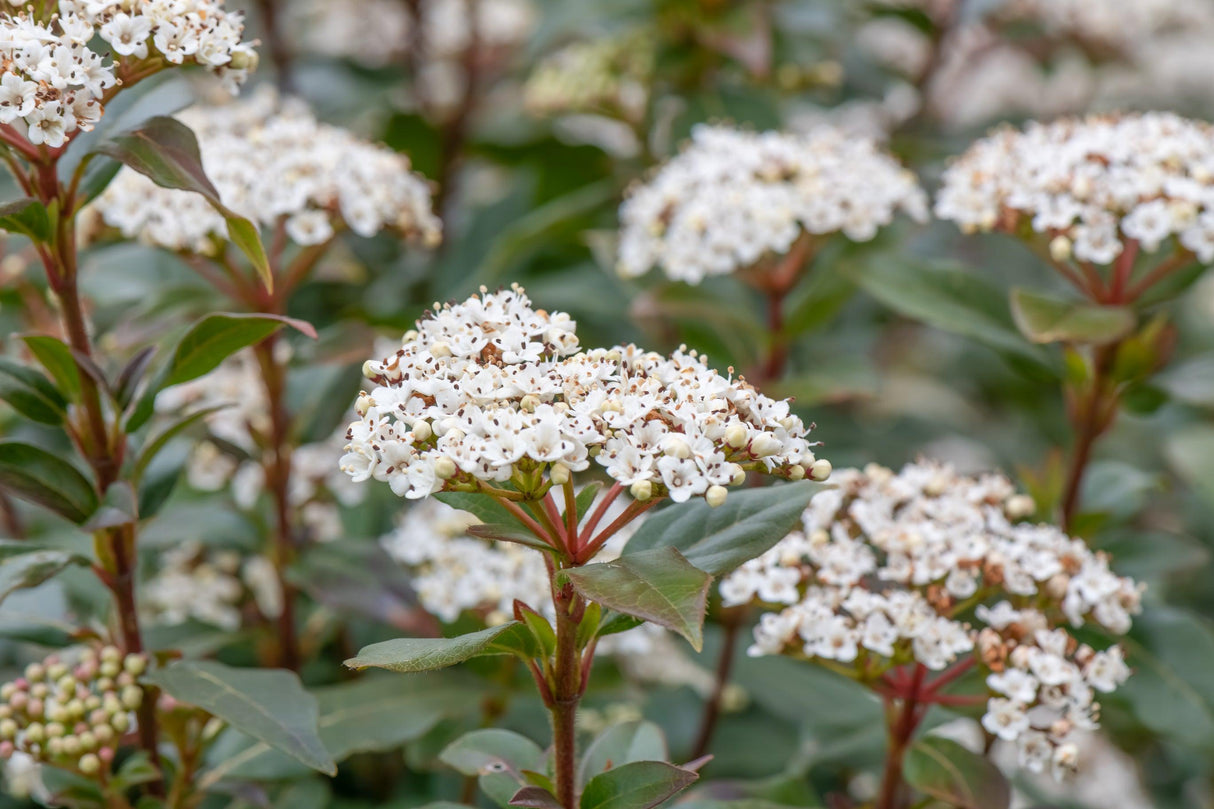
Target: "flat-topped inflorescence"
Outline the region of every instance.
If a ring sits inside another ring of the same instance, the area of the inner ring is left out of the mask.
[[[345,130],[318,122],[302,102],[292,99],[280,100],[272,90],[264,90],[236,103],[191,108],[178,116],[197,136],[204,168],[227,206],[265,227],[282,222],[289,240],[300,246],[324,244],[343,228],[365,237],[387,228],[430,247],[441,240],[441,224],[432,209],[429,185],[412,170],[407,156],[361,140]],[[124,169],[94,204],[104,221],[127,236],[173,250],[212,255],[227,234],[224,218],[200,194],[163,188],[130,169]]]
[[[790,411],[789,402],[766,398],[743,380],[718,374],[695,352],[678,351],[670,358],[629,346],[581,351],[573,322],[567,314],[534,309],[520,286],[507,290],[475,296],[462,303],[437,306],[408,333],[396,354],[364,365],[364,373],[375,386],[358,400],[359,420],[350,425],[342,469],[356,480],[386,480],[396,494],[416,499],[441,491],[476,491],[509,482],[525,498],[542,498],[550,486],[596,462],[637,500],[668,497],[679,503],[702,495],[712,504],[723,502],[728,486],[740,484],[749,470],[791,479],[828,477],[830,464],[815,459],[804,423]]]
[[[762,556],[745,564],[721,583],[721,595],[728,606],[756,602],[772,608],[761,616],[750,651],[753,656],[781,654],[816,661],[880,690],[891,686],[901,667],[918,665],[932,672],[978,667],[990,692],[982,725],[992,734],[1017,745],[1022,765],[1037,772],[1051,767],[1058,775],[1075,767],[1076,748],[1068,739],[1072,730],[1096,728],[1100,716],[1095,692],[1113,692],[1130,674],[1117,645],[1098,651],[1074,638],[1067,629],[1093,625],[1113,634],[1125,634],[1140,606],[1141,587],[1109,570],[1109,559],[1053,526],[1018,522],[1033,511],[1033,504],[1000,475],[962,477],[946,465],[919,461],[896,473],[877,465],[835,472],[836,487],[816,496],[803,516],[803,526]]]
[[[658,266],[672,279],[697,284],[706,277],[753,268],[760,260],[787,254],[802,235],[821,236],[839,232],[853,241],[868,241],[900,211],[919,221],[927,218],[927,199],[914,176],[873,142],[826,126],[802,135],[773,132],[754,133],[723,126],[696,126],[689,146],[644,183],[635,187],[620,208],[619,272],[626,277],[639,276]]]
[[[31,10],[15,8],[0,14],[2,73],[0,77],[0,124],[19,125],[31,145],[61,148],[77,130],[90,130],[104,113],[104,105],[121,84],[149,74],[166,65],[198,64],[217,74],[234,93],[258,60],[252,44],[243,42],[243,15],[225,11],[222,0],[151,0],[139,3],[99,0],[59,0],[57,12],[47,19],[33,18]],[[10,1],[8,6],[25,6]]]
[[[1051,123],[1032,123],[1022,130],[1003,127],[975,143],[947,169],[935,206],[936,216],[953,221],[965,231],[1031,232],[1047,239],[1053,257],[1107,265],[1117,260],[1131,240],[1146,253],[1158,251],[1173,240],[1204,262],[1214,260],[1214,126],[1163,112],[1061,119]]]

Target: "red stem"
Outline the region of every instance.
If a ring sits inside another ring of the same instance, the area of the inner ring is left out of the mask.
[[[581,532],[578,542],[579,551],[585,546],[600,522],[607,512],[612,504],[623,491],[623,484],[617,482],[610,487],[603,499],[591,514]]]

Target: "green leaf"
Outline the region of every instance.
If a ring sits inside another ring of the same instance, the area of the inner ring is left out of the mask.
[[[547,620],[533,609],[519,600],[514,600],[514,607],[515,616],[524,623],[541,651],[541,655],[536,655],[545,657],[554,655],[557,643],[556,632]]]
[[[576,512],[579,522],[585,517],[592,506],[603,485],[601,481],[592,481],[584,486],[581,491],[576,494],[575,499]]]
[[[161,450],[175,437],[201,420],[213,413],[231,406],[231,404],[220,404],[201,409],[180,417],[151,438],[142,449],[132,469],[131,475],[134,482],[138,483],[148,466]]]
[[[1126,704],[1145,727],[1186,747],[1209,751],[1214,749],[1214,678],[1210,678],[1210,660],[1214,660],[1214,625],[1202,615],[1156,604],[1136,618],[1130,637],[1119,638],[1119,643],[1127,650],[1127,662],[1134,674],[1111,697]]]
[[[475,524],[468,527],[467,531],[469,535],[485,539],[519,544],[549,553],[553,552],[553,548],[522,526],[506,524]]]
[[[117,481],[110,485],[97,510],[82,527],[89,532],[136,523],[139,518],[139,508],[133,488],[129,481]]]
[[[602,732],[586,750],[578,767],[578,783],[583,785],[591,778],[609,769],[631,762],[668,759],[669,753],[664,734],[658,726],[649,721],[633,721],[615,725]]]
[[[49,509],[72,522],[80,524],[89,518],[97,508],[99,499],[89,480],[73,465],[54,454],[35,446],[13,441],[2,441],[0,445],[0,489]]]
[[[552,793],[543,787],[532,785],[521,787],[509,800],[509,806],[525,807],[527,809],[563,809],[560,803]]]
[[[67,401],[57,388],[44,376],[34,369],[0,357],[0,398],[10,404],[18,413],[36,422],[52,425],[61,424],[66,414]]]
[[[126,425],[127,432],[135,432],[152,416],[156,394],[165,388],[192,380],[212,371],[225,359],[240,350],[257,343],[279,330],[286,324],[315,339],[316,331],[306,322],[275,315],[261,314],[216,313],[204,317],[192,325],[176,346],[170,359],[148,386]]]
[[[587,783],[580,800],[580,809],[650,809],[680,792],[698,779],[697,773],[664,762],[654,761],[638,761],[611,769],[594,777]]]
[[[1093,305],[1085,302],[1061,300],[1016,288],[1012,290],[1010,297],[1012,313],[1016,325],[1027,338],[1036,343],[1075,342],[1097,345],[1109,343],[1127,335],[1133,330],[1137,320],[1133,311],[1127,307]]]
[[[247,669],[233,668],[213,661],[182,661],[147,673],[144,679],[160,688],[179,701],[196,706],[225,721],[236,729],[294,757],[308,766],[331,775],[336,774],[336,765],[318,736],[318,706],[315,697],[304,690],[296,674],[283,670]]]
[[[661,625],[679,633],[698,651],[702,646],[703,638],[702,629],[711,575],[689,563],[676,548],[665,547],[629,554],[611,562],[589,565],[564,571],[579,592],[587,598],[611,609]]]
[[[487,525],[521,525],[509,511],[499,503],[484,494],[477,494],[465,492],[441,492],[436,494],[435,498],[453,508],[470,513]]]
[[[250,221],[231,210],[223,203],[217,190],[205,174],[197,141],[192,131],[178,120],[165,116],[158,116],[147,120],[139,128],[120,134],[98,146],[96,151],[119,161],[147,177],[160,186],[199,193],[225,218],[231,241],[248,257],[267,289],[273,287],[273,277],[257,229]]]
[[[116,384],[115,399],[119,407],[125,409],[133,399],[139,385],[150,366],[156,347],[150,346],[139,351],[127,364],[120,373]]]
[[[521,653],[520,637],[530,635],[520,622],[512,621],[501,625],[453,638],[402,638],[374,644],[363,648],[356,657],[346,660],[344,666],[355,669],[374,667],[405,673],[427,671],[449,667],[478,656]]]
[[[998,768],[984,757],[968,750],[952,740],[936,736],[928,736],[915,742],[906,753],[903,764],[905,777],[909,784],[925,794],[962,809],[1007,809],[1011,800],[1010,786]]]
[[[1029,361],[1035,365],[1053,367],[1054,363],[1041,349],[1026,342],[1015,327],[1002,294],[971,270],[943,263],[933,263],[885,253],[852,265],[852,271],[857,281],[871,296],[900,314],[943,330],[978,340],[998,350]]]
[[[640,551],[664,547],[678,548],[691,564],[715,576],[723,575],[767,551],[800,524],[802,514],[814,495],[827,487],[809,480],[730,492],[722,506],[713,509],[701,500],[668,507],[648,517],[630,540],[624,551],[625,557]]]
[[[1164,447],[1166,457],[1181,479],[1194,489],[1204,500],[1207,507],[1214,508],[1214,427],[1198,425],[1175,432],[1167,438]]]
[[[79,555],[56,549],[44,549],[31,546],[23,542],[0,542],[0,603],[17,590],[35,587],[50,579],[68,567],[75,565],[88,565],[89,560]]]
[[[542,770],[545,765],[545,755],[542,749],[532,741],[517,733],[503,729],[490,728],[473,731],[462,736],[444,749],[438,757],[441,761],[466,776],[473,776],[504,772],[512,773],[521,779],[523,770]]]
[[[79,396],[81,383],[76,361],[70,348],[58,338],[45,335],[25,335],[20,338],[52,377],[61,393],[65,394],[68,400],[75,401]]]
[[[453,683],[446,673],[433,680],[424,675],[400,678],[387,675],[315,689],[320,715],[318,726],[320,738],[334,760],[339,762],[357,753],[389,751],[420,738],[446,718],[461,716],[478,708],[479,701],[465,683]],[[225,779],[279,779],[299,774],[300,765],[263,742],[252,741],[237,749],[216,750],[216,764],[208,770],[206,777],[210,783]]]
[[[49,241],[51,234],[50,218],[46,207],[35,198],[25,198],[0,205],[0,229],[25,236],[36,242],[43,243]]]
[[[189,381],[204,375],[218,366],[222,361],[238,351],[261,341],[286,325],[290,325],[311,337],[316,338],[316,331],[307,323],[278,315],[218,313],[206,316],[192,326],[178,344],[170,361],[163,387],[169,387]]]

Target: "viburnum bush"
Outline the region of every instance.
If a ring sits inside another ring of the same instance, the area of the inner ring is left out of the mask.
[[[244,807],[625,809],[1163,807],[1214,806],[1210,513],[1214,506],[1214,280],[1214,95],[1207,80],[1214,11],[1198,0],[661,1],[637,7],[520,0],[0,0],[0,498],[0,805],[124,809]]]

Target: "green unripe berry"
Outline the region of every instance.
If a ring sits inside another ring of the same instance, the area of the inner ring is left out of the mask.
[[[10,741],[15,739],[18,729],[17,723],[12,719],[4,719],[0,721],[0,740]]]
[[[121,696],[121,700],[123,705],[130,710],[135,710],[140,707],[143,697],[143,691],[138,686],[130,685],[123,689]]]
[[[101,762],[97,755],[89,753],[80,758],[78,765],[80,772],[86,775],[95,775],[101,770]]]

